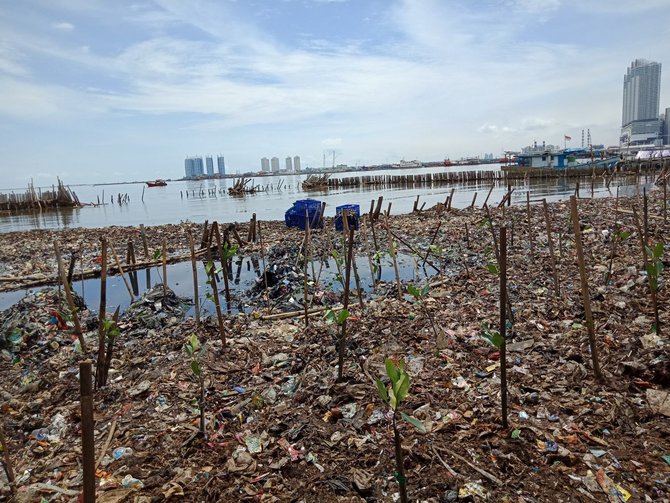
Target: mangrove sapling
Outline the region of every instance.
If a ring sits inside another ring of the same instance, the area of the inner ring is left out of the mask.
[[[421,310],[428,319],[431,325],[436,341],[437,349],[444,349],[446,346],[446,342],[444,339],[444,334],[436,328],[434,319],[426,303],[430,289],[430,285],[427,284],[421,288],[419,288],[411,284],[407,286],[407,290],[413,301],[415,303],[419,306]]]
[[[656,334],[660,335],[661,333],[657,294],[659,285],[658,282],[659,277],[663,270],[664,265],[662,260],[664,251],[664,243],[658,242],[652,249],[645,241],[643,236],[637,211],[635,206],[633,206],[633,215],[642,253],[644,267],[647,273],[648,280],[652,304],[654,311],[655,321],[653,329]]]
[[[105,358],[103,366],[100,369],[96,368],[96,379],[100,388],[106,386],[112,359],[114,344],[120,333],[118,326],[118,321],[120,309],[118,305],[110,321],[106,319],[102,321],[104,336],[107,344],[105,352]]]
[[[202,368],[199,358],[204,348],[195,334],[192,334],[184,345],[184,351],[190,358],[190,367],[192,372],[198,381],[199,387],[199,395],[197,399],[200,419],[199,420],[199,431],[202,436],[206,438],[205,419],[205,397],[204,376]]]
[[[348,249],[346,264],[343,301],[344,311],[347,311],[347,314],[342,321],[340,335],[338,361],[338,382],[342,381],[343,375],[344,355],[346,340],[346,321],[348,316],[349,296],[351,273],[351,266],[353,251],[353,242],[354,230],[353,228],[349,230]]]
[[[423,423],[417,419],[398,410],[398,408],[409,392],[410,384],[410,378],[405,369],[405,363],[402,359],[396,364],[392,359],[388,358],[385,361],[386,373],[391,382],[391,386],[387,389],[385,385],[381,380],[377,379],[376,383],[379,396],[384,403],[389,406],[393,413],[392,422],[394,438],[396,469],[395,477],[399,487],[400,499],[402,503],[408,503],[407,490],[407,484],[404,469],[401,440],[397,422],[399,416],[413,426],[422,433],[426,433],[426,429]]]

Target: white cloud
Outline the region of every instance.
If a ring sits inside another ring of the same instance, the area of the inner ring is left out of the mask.
[[[65,32],[69,32],[74,31],[75,27],[72,23],[66,22],[60,22],[52,24],[52,28],[56,30]]]

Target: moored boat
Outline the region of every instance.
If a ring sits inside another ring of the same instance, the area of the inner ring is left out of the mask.
[[[166,186],[167,184],[168,183],[164,180],[162,179],[158,179],[154,181],[147,181],[146,183],[148,187],[157,187]]]

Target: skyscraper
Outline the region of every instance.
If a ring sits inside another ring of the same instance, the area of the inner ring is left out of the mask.
[[[298,156],[294,156],[293,161],[293,166],[296,173],[300,173],[301,169],[300,157]]]
[[[279,160],[277,157],[273,157],[271,160],[271,169],[273,173],[275,173],[279,172]]]
[[[291,171],[292,173],[293,169],[292,159],[289,155],[287,158],[286,156],[285,163],[286,171],[290,173]]]
[[[185,177],[195,177],[204,175],[203,161],[202,157],[191,157],[185,159]]]
[[[620,144],[635,144],[652,143],[660,139],[662,125],[659,116],[661,69],[661,64],[643,59],[635,59],[624,76],[622,118],[622,128],[620,140]]]
[[[206,160],[206,167],[207,175],[209,176],[213,176],[214,174],[214,169],[213,160],[212,156],[207,156],[205,160]]]
[[[261,168],[263,172],[269,172],[270,170],[270,162],[268,158],[264,157],[261,160]]]
[[[217,158],[217,162],[218,174],[222,176],[225,175],[225,160],[223,155],[219,155]]]

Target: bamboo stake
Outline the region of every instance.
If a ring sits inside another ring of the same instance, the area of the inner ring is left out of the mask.
[[[59,245],[56,239],[53,243],[55,251],[58,265],[58,268],[61,279],[73,320],[75,328],[75,333],[78,338],[83,353],[87,353],[87,348],[84,339],[82,330],[70,287],[68,282],[63,264]]]
[[[9,453],[9,446],[5,435],[4,428],[4,424],[0,424],[0,446],[2,447],[3,457],[3,467],[8,480],[10,489],[12,494],[16,494],[15,479],[14,472],[13,470]]]
[[[212,289],[219,328],[222,345],[222,349],[225,349],[226,345],[226,336],[222,313],[221,310],[217,286],[215,268],[214,263],[212,259],[211,248],[207,248],[207,255],[208,263],[206,268],[210,281],[210,285]]]
[[[394,269],[396,280],[398,295],[398,299],[402,301],[402,291],[399,272],[398,268],[397,257],[397,252],[396,248],[393,244],[392,234],[390,228],[389,220],[388,219],[388,215],[386,215],[385,222],[385,226],[387,231],[387,235],[389,242],[390,248],[392,248],[392,257]]]
[[[648,215],[648,199],[646,191],[646,188],[643,188],[643,220],[644,240],[645,244],[649,242],[649,236]]]
[[[94,503],[96,496],[96,483],[95,472],[96,464],[95,455],[94,432],[93,400],[92,391],[91,361],[80,362],[80,396],[81,418],[82,452],[83,492],[83,499],[84,503]]]
[[[167,247],[166,242],[167,241],[163,240],[162,245],[162,251],[161,256],[162,260],[163,280],[163,296],[166,297],[167,295]]]
[[[639,238],[640,245],[642,253],[645,271],[647,271],[647,275],[654,312],[656,329],[656,334],[660,336],[661,332],[656,288],[653,282],[652,274],[649,275],[650,267],[654,267],[649,262],[647,251],[647,244],[644,240],[641,229],[639,219],[635,205],[633,205],[634,220]]]
[[[125,276],[125,274],[117,253],[113,244],[109,238],[108,241],[110,250],[111,249],[114,260],[117,267],[124,283],[127,289],[132,303],[134,300],[133,292]]]
[[[493,183],[490,188],[488,193],[482,206],[483,208],[486,207],[487,207],[487,203],[495,186],[495,183]]]
[[[500,301],[499,305],[500,317],[499,331],[501,338],[500,354],[501,374],[501,394],[502,428],[508,428],[508,409],[507,404],[508,396],[506,359],[506,322],[507,300],[507,248],[506,227],[502,226],[500,229],[500,261],[499,265],[500,285]]]
[[[100,388],[105,385],[101,378],[104,376],[103,370],[105,359],[105,333],[104,322],[106,318],[106,300],[107,278],[107,240],[103,235],[101,238],[101,276],[100,289],[99,322],[98,337],[99,341],[98,356],[96,367],[96,387]]]
[[[305,327],[308,327],[309,323],[308,310],[308,269],[307,262],[309,238],[309,231],[310,227],[309,220],[309,213],[308,208],[305,208],[305,212],[306,216],[305,221],[305,232],[303,252],[304,266],[304,301],[305,323]]]
[[[199,302],[198,280],[196,260],[195,254],[195,250],[193,237],[190,230],[187,232],[188,236],[189,244],[191,255],[191,259],[192,271],[194,290],[194,305],[196,327],[200,325]]]
[[[596,343],[594,323],[591,308],[589,291],[584,258],[576,196],[570,196],[572,222],[575,235],[575,242],[581,282],[581,287],[590,347],[591,356],[594,374],[595,378],[600,382],[602,378],[599,361],[597,344]]]
[[[362,242],[364,250],[367,256],[370,270],[371,276],[373,283],[373,291],[376,287],[376,280],[372,258],[369,248],[369,244],[365,227],[361,223]]]
[[[531,209],[530,204],[530,191],[526,191],[527,214],[528,232],[529,236],[530,250],[530,256],[532,260],[535,254],[534,253],[534,235],[532,231]]]
[[[343,309],[347,310],[349,303],[349,293],[350,289],[349,287],[351,276],[351,264],[353,252],[353,236],[354,232],[352,228],[349,232],[349,237],[348,250],[346,262],[345,279],[343,302]],[[343,323],[342,322],[341,328],[338,361],[338,381],[342,381],[343,375],[344,356],[346,341],[346,317]],[[307,318],[307,313],[304,314]]]
[[[543,208],[546,226],[547,235],[549,251],[553,277],[554,287],[555,294],[557,299],[560,297],[560,288],[557,270],[556,260],[552,235],[551,228],[551,222],[547,204],[546,199],[543,199]]]
[[[222,242],[222,239],[219,228],[219,224],[217,222],[213,222],[212,227],[215,237],[221,265],[223,278],[224,278],[224,287],[225,297],[227,306],[227,313],[230,309],[230,303],[231,299],[228,273],[229,271],[228,264],[228,260],[224,257],[225,255],[224,246]]]

